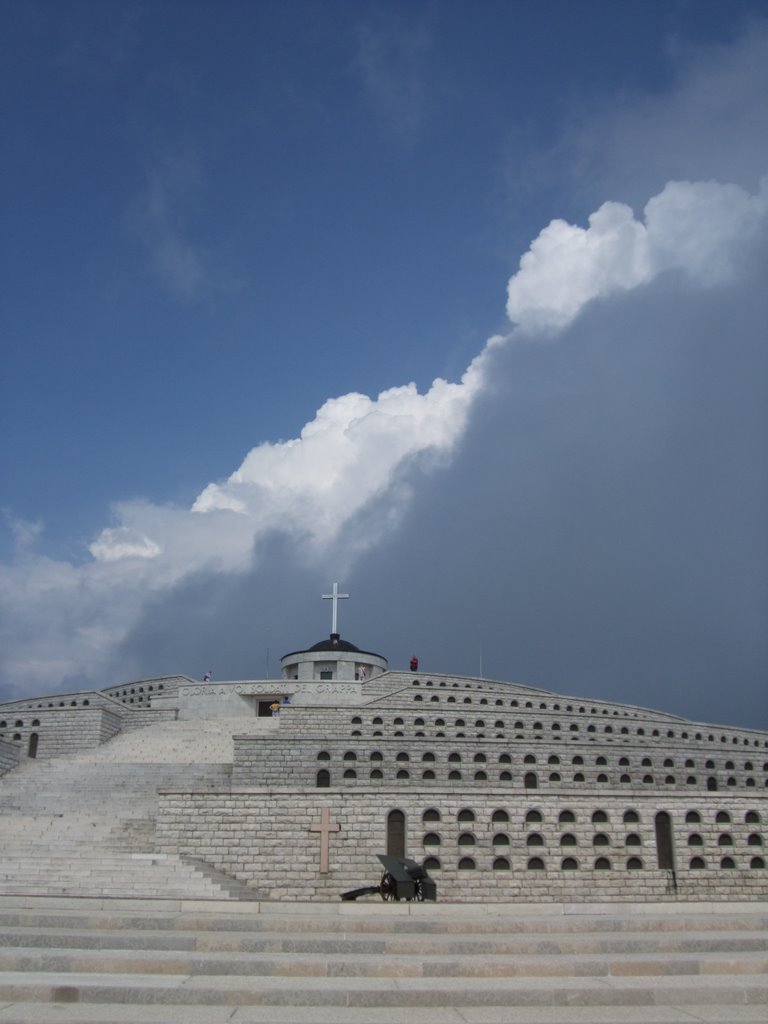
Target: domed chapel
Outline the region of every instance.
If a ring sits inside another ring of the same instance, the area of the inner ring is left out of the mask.
[[[290,901],[336,901],[344,891],[379,880],[378,853],[404,856],[423,864],[436,882],[440,901],[504,902],[719,901],[768,897],[765,842],[768,811],[768,732],[698,723],[638,706],[561,695],[518,683],[389,668],[387,659],[343,639],[338,626],[339,602],[349,597],[333,585],[330,637],[282,658],[279,679],[200,682],[185,676],[161,677],[79,692],[10,701],[0,706],[0,834],[5,852],[0,891],[90,895],[207,895]]]

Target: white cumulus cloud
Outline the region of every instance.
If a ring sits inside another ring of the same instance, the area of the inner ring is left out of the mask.
[[[253,448],[226,481],[207,484],[189,509],[162,507],[146,502],[128,502],[114,508],[119,525],[105,528],[88,550],[100,562],[154,560],[152,568],[136,565],[136,572],[167,585],[193,569],[212,566],[230,571],[248,568],[254,543],[267,532],[277,530],[292,533],[316,553],[334,540],[345,525],[374,498],[386,503],[393,476],[405,460],[420,454],[447,454],[464,431],[470,404],[482,384],[481,360],[476,360],[458,384],[437,379],[424,395],[412,384],[385,390],[376,399],[355,392],[328,400],[304,427],[298,438],[276,443],[265,442]]]
[[[556,331],[566,326],[589,301],[644,285],[666,270],[681,270],[697,283],[705,286],[728,280],[744,244],[756,231],[768,213],[768,182],[764,179],[756,196],[738,186],[713,182],[671,182],[646,204],[644,221],[636,220],[630,206],[608,201],[589,217],[589,226],[584,228],[554,219],[539,235],[521,259],[520,268],[508,283],[507,315],[525,331]]]

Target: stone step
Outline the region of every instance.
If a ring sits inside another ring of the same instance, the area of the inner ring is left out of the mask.
[[[445,978],[291,977],[289,984],[284,976],[218,976],[178,974],[91,974],[87,972],[10,972],[0,975],[0,1002],[94,1003],[171,1003],[177,1006],[250,1006],[415,1008],[426,1007],[500,1007],[539,1006],[544,1007],[615,1006],[622,1022],[624,1006],[644,1007],[757,1006],[768,1009],[768,980],[763,977],[655,977],[651,985],[648,977],[558,978],[555,984],[551,978]]]
[[[290,904],[125,900],[34,899],[0,897],[0,1022],[101,1022],[212,1024],[252,1020],[273,1024],[447,1024],[579,1024],[678,1024],[707,1021],[728,1024],[766,1020],[768,1005],[768,912],[753,904],[691,909],[636,905],[592,911],[551,905],[519,911],[478,905],[340,904]]]
[[[116,929],[106,938],[102,930],[63,925],[60,920],[58,926],[26,926],[4,923],[0,939],[0,948],[71,949],[117,949],[140,950],[148,948],[181,951],[203,951],[207,953],[248,953],[337,955],[418,956],[454,956],[517,957],[562,955],[607,957],[641,954],[645,956],[685,955],[695,957],[721,953],[730,959],[736,954],[768,955],[768,933],[757,931],[737,934],[688,932],[672,936],[624,933],[598,936],[591,933],[560,935],[533,933],[518,936],[430,935],[340,934],[326,931],[297,936],[277,931],[161,931],[135,927]]]
[[[459,955],[438,955],[429,951],[422,953],[328,951],[325,955],[291,951],[276,953],[198,950],[188,951],[149,949],[110,949],[88,950],[23,946],[0,949],[0,975],[13,972],[166,975],[329,978],[443,978],[455,983],[458,979],[565,978],[665,977],[757,976],[768,982],[768,955],[764,952],[670,954],[666,953],[566,955],[559,951],[544,955],[477,954],[470,949]]]
[[[574,909],[558,903],[510,910],[502,905],[442,904],[375,903],[366,905],[338,903],[224,905],[206,904],[196,909],[176,901],[159,904],[151,900],[133,899],[127,904],[106,900],[104,906],[93,901],[31,898],[21,896],[0,898],[0,927],[44,927],[106,931],[189,931],[206,934],[252,933],[346,936],[368,935],[405,942],[449,941],[452,936],[488,942],[528,935],[544,940],[553,936],[591,936],[608,940],[628,938],[668,942],[691,934],[700,938],[712,936],[730,940],[742,934],[768,936],[768,909],[754,903],[730,905],[704,904],[699,911],[664,904],[655,908],[634,904],[591,912],[588,904]]]
[[[0,1021],[9,1024],[51,1024],[53,1019],[59,1024],[511,1024],[605,1024],[705,1024],[765,1024],[765,1009],[764,1005],[716,1006],[697,1006],[693,1014],[686,1009],[646,1006],[622,1006],[619,1013],[614,1007],[592,1006],[515,1006],[513,1017],[507,1007],[418,1008],[326,1007],[258,1006],[186,1006],[181,1009],[174,1005],[152,1004],[56,1003],[53,1012],[50,1002],[17,1002],[8,1007],[0,1007]]]
[[[84,896],[132,896],[138,891],[151,896],[165,896],[177,898],[196,898],[231,899],[248,893],[242,885],[208,870],[201,870],[193,863],[171,855],[132,852],[124,854],[83,853],[77,856],[29,858],[16,860],[4,856],[0,870],[0,895],[13,894]]]

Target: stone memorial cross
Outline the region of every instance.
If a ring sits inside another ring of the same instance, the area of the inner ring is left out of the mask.
[[[321,817],[319,822],[313,822],[309,828],[309,832],[320,832],[320,863],[319,872],[325,874],[329,872],[329,836],[331,832],[340,832],[340,824],[331,822],[329,808],[325,805],[321,810]]]

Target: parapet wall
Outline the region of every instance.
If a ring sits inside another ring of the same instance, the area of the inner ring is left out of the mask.
[[[122,714],[99,707],[84,707],[80,706],[41,710],[6,719],[5,741],[17,748],[19,761],[29,758],[48,759],[99,746],[121,731]]]
[[[17,766],[20,758],[20,751],[19,746],[0,738],[0,775],[4,774]]]
[[[393,813],[402,815],[406,856],[423,863],[437,882],[440,900],[516,902],[767,899],[768,875],[765,865],[765,828],[768,800],[760,794],[753,800],[722,794],[652,797],[587,794],[566,799],[526,793],[433,791],[429,793],[360,787],[344,793],[274,787],[235,792],[161,794],[156,837],[159,850],[195,857],[249,885],[261,899],[334,900],[345,890],[378,882],[381,871],[376,855],[387,851]],[[328,811],[328,874],[319,874],[324,810]],[[669,823],[668,848],[659,851],[658,812],[665,814]]]

